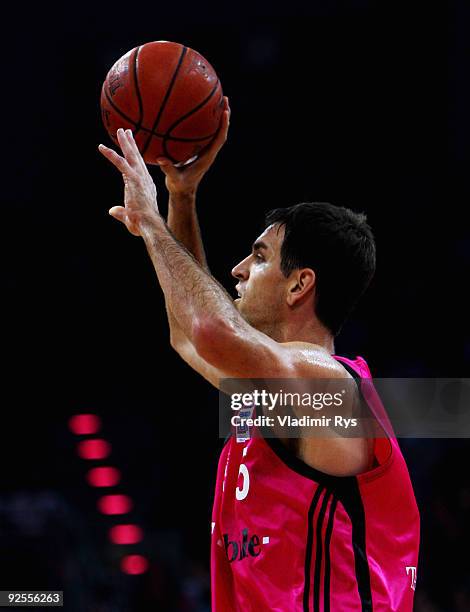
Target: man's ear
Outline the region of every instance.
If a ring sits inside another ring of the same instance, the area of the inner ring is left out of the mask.
[[[287,302],[290,306],[294,306],[301,300],[305,299],[305,297],[312,293],[315,287],[316,277],[315,272],[309,268],[305,268],[303,269],[295,270],[292,274],[288,287]]]

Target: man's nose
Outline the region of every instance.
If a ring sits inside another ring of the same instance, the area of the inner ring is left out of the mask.
[[[249,276],[249,263],[250,256],[248,256],[233,268],[231,272],[232,276],[240,280],[247,280]]]

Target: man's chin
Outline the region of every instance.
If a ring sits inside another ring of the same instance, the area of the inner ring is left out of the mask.
[[[242,298],[237,298],[239,299],[234,300],[234,304],[238,311],[241,317],[250,325],[256,329],[259,329],[256,324],[256,323],[251,320],[249,314],[244,310],[242,302]]]
[[[241,316],[246,320],[247,320],[247,318],[243,310],[242,298],[238,298],[234,300],[234,304],[238,311]]]
[[[234,300],[234,304],[236,308],[242,317],[246,319],[246,317],[244,311],[242,302],[242,298],[238,298]]]

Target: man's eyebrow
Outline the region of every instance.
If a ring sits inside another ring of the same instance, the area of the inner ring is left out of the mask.
[[[269,248],[267,244],[260,240],[257,241],[252,244],[252,251],[254,252],[261,249],[268,250],[268,248]]]

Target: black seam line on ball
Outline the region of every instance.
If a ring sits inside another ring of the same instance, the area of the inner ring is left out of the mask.
[[[168,87],[161,105],[154,123],[152,127],[152,133],[156,131],[163,112],[166,105],[170,96],[183,61],[188,49],[188,48],[184,46],[181,52],[179,60],[174,72],[172,78]],[[147,139],[140,154],[144,155],[147,150],[152,138],[152,134],[150,134]]]
[[[193,114],[202,108],[213,96],[217,90],[220,83],[218,79],[214,87],[205,99],[195,107],[181,117],[168,128],[165,138],[170,138],[171,131],[186,119]]]
[[[115,105],[105,87],[104,93],[107,101],[113,109],[118,114],[124,119],[130,123],[135,126],[137,126],[137,124],[135,120],[131,118]],[[140,129],[144,129],[146,128],[142,128]]]
[[[218,79],[216,84],[209,94],[204,100],[191,110],[187,113],[181,117],[173,124],[169,127],[165,136],[163,139],[162,147],[166,157],[167,157],[172,161],[174,161],[169,152],[167,145],[167,141],[174,139],[170,135],[172,130],[174,129],[181,123],[190,116],[202,108],[206,104],[208,103],[218,89],[220,83]],[[215,131],[214,135],[217,133]]]
[[[137,97],[139,109],[139,117],[137,123],[136,122],[134,133],[133,131],[134,136],[140,131],[142,127],[143,113],[143,104],[140,90],[137,76],[138,66],[138,56],[141,49],[140,45],[136,50],[134,54],[133,63],[133,78],[134,82],[135,90]]]
[[[146,133],[159,138],[165,138],[172,141],[185,142],[196,142],[210,139],[214,137],[217,132],[217,130],[208,135],[195,138],[187,138],[172,136],[154,131],[141,125],[133,119],[132,119],[114,104],[107,91],[105,89],[104,93],[107,101],[116,113],[135,127],[135,131],[132,132],[135,134],[139,131]]]

